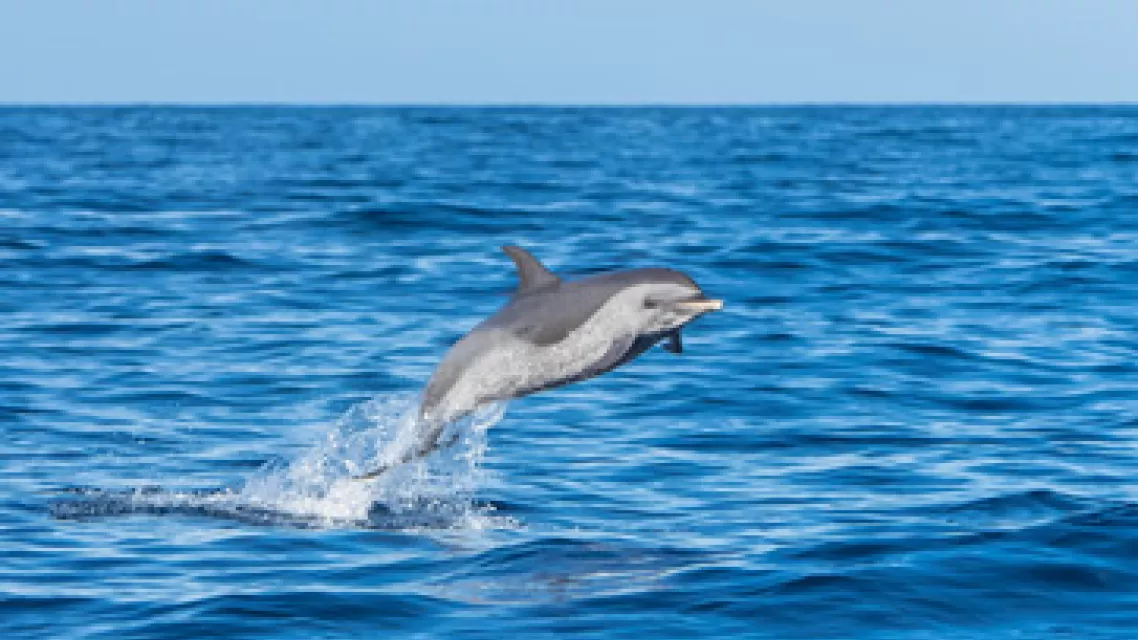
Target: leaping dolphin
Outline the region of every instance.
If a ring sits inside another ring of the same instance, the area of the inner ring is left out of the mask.
[[[521,397],[598,376],[632,360],[663,339],[666,349],[676,354],[682,351],[680,329],[700,315],[723,308],[722,300],[709,299],[690,277],[673,269],[649,268],[618,271],[567,281],[561,279],[520,246],[504,246],[503,251],[516,263],[519,283],[509,302],[454,344],[441,361],[428,383],[419,412],[414,444],[394,464],[402,463],[429,454],[439,447],[444,427],[487,403]],[[369,479],[381,475],[393,465],[386,465],[356,478]]]

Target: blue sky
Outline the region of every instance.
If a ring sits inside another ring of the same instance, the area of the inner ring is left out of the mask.
[[[581,103],[1018,102],[1138,102],[1138,1],[1125,0],[535,0],[0,0],[0,102]]]

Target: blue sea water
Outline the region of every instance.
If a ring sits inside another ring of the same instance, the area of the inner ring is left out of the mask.
[[[0,638],[600,637],[617,638],[1134,639],[1138,630],[1138,107],[1020,107],[676,109],[224,108],[0,108]],[[369,485],[346,481],[405,428],[417,394],[448,345],[504,302],[514,283],[513,268],[498,246],[522,244],[564,275],[652,265],[682,268],[727,307],[689,326],[680,357],[657,348],[622,369],[590,381],[495,407],[467,423],[459,447]]]

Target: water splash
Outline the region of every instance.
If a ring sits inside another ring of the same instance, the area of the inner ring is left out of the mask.
[[[419,423],[417,395],[380,396],[351,407],[319,441],[292,458],[267,463],[235,488],[201,491],[174,491],[152,486],[123,491],[73,489],[66,492],[79,497],[55,502],[51,510],[56,517],[75,518],[145,513],[156,514],[174,513],[223,517],[259,524],[284,524],[296,526],[356,526],[386,528],[484,528],[495,524],[490,505],[476,503],[473,495],[485,476],[480,464],[487,449],[487,430],[504,417],[506,403],[492,403],[449,425],[442,438],[455,443],[427,457],[396,465],[376,478],[362,482],[354,477],[394,461],[414,442]]]
[[[393,462],[411,445],[418,427],[418,397],[395,396],[376,398],[356,405],[347,411],[323,440],[290,461],[267,465],[253,475],[238,492],[248,504],[298,515],[338,520],[364,520],[378,508],[395,513],[421,509],[425,506],[465,506],[470,504],[483,473],[480,464],[487,447],[486,431],[504,417],[505,403],[487,406],[449,426],[443,441],[457,437],[455,444],[433,455],[395,466],[377,478],[367,481],[355,480],[355,476]]]

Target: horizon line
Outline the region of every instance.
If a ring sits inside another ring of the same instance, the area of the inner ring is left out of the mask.
[[[109,108],[182,107],[215,108],[406,108],[504,109],[519,108],[542,109],[574,108],[589,109],[652,108],[666,109],[749,108],[903,107],[1137,107],[1138,100],[1102,101],[1081,100],[1003,101],[954,101],[864,101],[858,100],[840,101],[698,102],[499,102],[396,101],[388,102],[344,101],[312,102],[290,101],[169,101],[165,100],[113,101],[0,101],[0,108]]]

